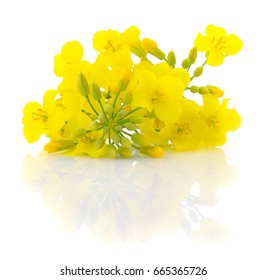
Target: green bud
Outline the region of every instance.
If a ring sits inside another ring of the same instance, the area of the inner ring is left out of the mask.
[[[116,131],[121,131],[123,127],[121,125],[117,125],[114,127]]]
[[[97,130],[98,129],[100,125],[98,121],[96,120],[92,121],[89,125],[89,129],[92,130]]]
[[[130,158],[132,155],[132,153],[130,149],[122,146],[119,146],[118,151],[121,156],[125,158]]]
[[[197,93],[199,91],[199,87],[195,85],[194,85],[190,87],[190,91],[193,93]]]
[[[132,114],[130,115],[129,115],[128,119],[133,123],[141,123],[143,120],[144,119],[143,116],[136,114]]]
[[[121,145],[126,148],[131,148],[132,144],[130,140],[128,138],[124,137],[122,137],[120,143],[121,141]]]
[[[176,62],[176,58],[175,53],[171,50],[170,50],[167,57],[168,64],[171,66],[175,66]]]
[[[138,127],[137,125],[131,122],[126,124],[125,125],[126,129],[132,131],[136,130]]]
[[[121,138],[116,132],[112,132],[112,139],[114,142],[114,143],[118,145],[120,142]]]
[[[88,83],[86,78],[84,74],[83,73],[79,73],[78,78],[78,87],[81,94],[81,95],[86,96],[88,96],[90,93],[90,91]]]
[[[87,130],[84,128],[80,128],[76,129],[76,130],[72,132],[71,137],[73,140],[78,140],[87,134]]]
[[[113,106],[110,104],[106,104],[104,108],[104,112],[109,115],[111,115],[113,112]]]
[[[117,114],[116,118],[119,119],[123,119],[128,113],[128,111],[124,110],[120,111],[117,113]]]
[[[190,62],[190,64],[194,64],[196,60],[197,56],[197,49],[198,48],[194,47],[190,50],[188,57],[188,58]]]
[[[103,127],[103,133],[105,134],[109,133],[110,128],[108,127],[110,126],[107,126]]]
[[[139,145],[142,146],[146,146],[147,144],[146,140],[144,138],[141,134],[137,133],[135,133],[131,135],[131,139],[134,143]]]
[[[103,122],[107,120],[107,119],[104,113],[99,113],[98,118],[100,121],[101,122]]]
[[[198,92],[203,95],[206,94],[210,93],[208,88],[206,87],[200,87]]]
[[[199,77],[203,72],[204,67],[200,66],[198,67],[194,70],[193,76],[194,75],[195,77]]]
[[[94,99],[98,101],[101,99],[102,95],[102,93],[98,85],[94,82],[93,83],[92,82],[90,86],[91,92],[91,94]]]
[[[187,58],[183,60],[182,63],[182,68],[186,69],[190,66],[190,62],[188,58]]]
[[[122,103],[128,105],[126,104],[130,104],[132,101],[132,93],[130,92],[125,92],[122,98]]]
[[[110,158],[116,158],[117,154],[117,150],[115,146],[111,144],[110,144],[106,146],[105,155]]]
[[[96,142],[95,148],[98,150],[102,148],[104,146],[105,142],[106,141],[102,138],[98,138]]]

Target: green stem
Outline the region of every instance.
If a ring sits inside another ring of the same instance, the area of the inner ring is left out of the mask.
[[[131,137],[132,135],[131,134],[126,132],[122,130],[121,132]]]
[[[139,150],[139,147],[133,144],[132,143],[132,147],[138,150]]]
[[[113,108],[115,109],[116,103],[121,92],[122,91],[119,91],[116,96],[113,104]],[[113,119],[114,113],[113,111],[112,117]]]
[[[98,104],[99,103],[103,113],[106,119],[108,120],[108,118],[104,110],[101,100],[98,100]]]
[[[142,109],[142,107],[138,107],[134,109],[127,113],[124,117],[124,118],[133,113],[137,111],[138,110]]]
[[[117,111],[116,113],[112,115],[112,119],[116,119],[115,118],[120,111],[125,107],[125,104],[123,104]],[[114,108],[115,108],[115,107],[114,106]]]
[[[93,111],[94,111],[97,116],[98,114],[98,112],[97,111],[92,104],[90,100],[89,96],[86,96],[86,98]]]

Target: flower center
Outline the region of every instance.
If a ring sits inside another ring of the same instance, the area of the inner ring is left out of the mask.
[[[217,125],[218,126],[220,122],[218,118],[216,118],[218,117],[214,115],[214,116],[209,117],[207,121],[207,124],[210,129],[211,127],[217,129]]]
[[[220,50],[223,50],[225,46],[226,41],[226,37],[225,36],[222,36],[218,37],[212,37],[210,41],[213,47]]]
[[[32,115],[32,119],[35,120],[42,120],[43,122],[47,121],[48,117],[46,111],[42,110],[43,109],[38,109],[38,111],[37,112],[33,112]]]
[[[155,104],[159,101],[157,100],[162,100],[164,98],[165,94],[158,91],[155,91],[153,95],[152,96],[152,103]]]
[[[191,124],[187,121],[185,121],[180,125],[179,125],[177,129],[177,133],[180,134],[188,135],[192,133],[192,131],[189,125]]]

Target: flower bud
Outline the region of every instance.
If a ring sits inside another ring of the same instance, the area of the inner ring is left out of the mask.
[[[190,91],[193,93],[197,93],[199,91],[199,87],[195,85],[194,85],[190,87]]]
[[[115,146],[111,144],[110,144],[106,146],[105,155],[107,157],[112,158],[116,158],[117,154],[117,150]]]
[[[117,125],[114,127],[116,131],[120,131],[124,128],[120,125]]]
[[[196,77],[198,77],[203,73],[203,69],[205,69],[201,66],[197,67],[194,71],[193,75]]]
[[[129,115],[128,119],[133,123],[141,123],[143,120],[144,119],[143,116],[136,114],[132,114],[130,115]]]
[[[78,87],[81,94],[81,95],[86,96],[88,96],[90,93],[90,91],[88,83],[86,78],[84,74],[83,73],[79,73],[78,78]]]
[[[165,57],[165,53],[160,49],[158,47],[157,43],[153,40],[148,38],[144,38],[141,43],[144,50],[161,60],[163,60]]]
[[[92,82],[90,86],[91,92],[91,94],[94,99],[98,101],[101,99],[102,95],[102,93],[98,85],[94,82],[93,83]]]
[[[145,154],[147,155],[155,158],[159,158],[163,156],[164,155],[164,151],[158,146],[147,146],[143,147],[140,147],[139,150],[140,153]]]
[[[122,98],[122,103],[128,105],[126,104],[130,104],[132,101],[132,93],[130,92],[125,92],[125,93]]]
[[[124,137],[122,137],[120,143],[121,141],[121,145],[126,148],[131,148],[132,144],[130,140],[128,138]]]
[[[210,93],[207,87],[200,87],[198,92],[203,95],[205,94],[209,94]]]
[[[210,93],[217,97],[218,98],[222,97],[224,93],[224,91],[218,87],[211,85],[207,85],[206,87],[208,88],[209,92]]]
[[[122,146],[119,146],[118,151],[121,157],[122,156],[124,158],[130,158],[132,155],[132,153],[130,149]]]
[[[89,125],[89,129],[92,130],[97,130],[98,129],[100,125],[98,121],[96,120],[92,121]]]
[[[138,133],[135,133],[131,135],[131,140],[136,144],[137,144],[141,146],[146,146],[147,144],[147,143],[145,139],[142,135]]]
[[[71,137],[73,140],[78,140],[83,137],[87,134],[87,130],[84,128],[80,128],[76,129],[76,130],[72,132]]]
[[[99,113],[98,118],[100,122],[104,122],[108,120],[107,119],[104,113],[100,112],[102,113]]]
[[[111,115],[113,112],[113,106],[112,105],[108,103],[109,104],[106,104],[104,108],[104,112],[109,115]]]
[[[190,62],[190,64],[194,64],[196,60],[197,56],[197,49],[198,48],[194,47],[190,50],[188,57],[188,58]]]
[[[182,63],[182,68],[186,69],[190,66],[190,62],[188,58],[187,58],[183,60]]]
[[[96,142],[95,148],[98,150],[102,148],[104,146],[105,142],[106,141],[102,138],[98,138]]]
[[[120,111],[117,113],[117,114],[116,118],[119,119],[123,119],[128,113],[128,111],[124,110]]]
[[[176,58],[175,53],[171,50],[170,50],[167,57],[168,64],[172,67],[175,66],[176,62]]]
[[[112,139],[114,142],[114,143],[118,145],[120,142],[121,138],[117,133],[113,131],[112,134]]]
[[[133,131],[137,129],[139,127],[137,125],[131,122],[129,124],[128,122],[125,126],[127,130]]]
[[[71,139],[61,138],[63,139],[56,139],[52,140],[44,146],[44,150],[45,150],[49,153],[57,152],[62,151],[73,149],[75,146],[74,141]]]
[[[119,74],[119,79],[117,89],[118,91],[122,91],[126,89],[130,81],[130,80],[132,73],[127,67],[126,69],[122,69]]]

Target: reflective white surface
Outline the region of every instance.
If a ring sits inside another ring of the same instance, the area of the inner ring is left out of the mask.
[[[229,229],[225,226],[221,225],[217,219],[207,216],[217,202],[216,194],[218,189],[231,184],[236,178],[236,171],[234,167],[228,164],[226,156],[222,149],[213,148],[194,152],[168,154],[162,159],[140,158],[111,160],[105,159],[92,159],[80,157],[73,158],[61,156],[40,155],[35,158],[27,156],[24,162],[24,181],[27,189],[41,192],[44,203],[51,211],[63,229],[69,231],[76,231],[85,224],[92,233],[105,242],[111,242],[117,239],[126,242],[135,240],[140,241],[145,241],[151,238],[154,233],[163,234],[172,233],[181,228],[191,238],[203,239],[207,242],[222,239],[228,234]]]

